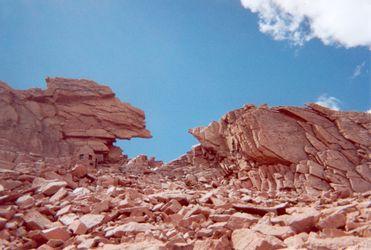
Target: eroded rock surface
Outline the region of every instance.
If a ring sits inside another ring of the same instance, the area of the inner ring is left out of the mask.
[[[290,189],[314,194],[323,191],[365,192],[371,189],[370,175],[371,117],[369,113],[346,112],[334,111],[315,104],[309,104],[308,108],[288,107],[278,107],[270,108],[263,106],[258,108],[252,105],[247,105],[240,109],[228,113],[218,122],[212,122],[209,126],[192,129],[189,131],[200,141],[200,145],[196,146],[189,153],[178,160],[183,160],[183,164],[215,167],[219,166],[224,169],[227,174],[238,174],[246,188],[252,188],[263,191],[272,191]]]
[[[107,159],[118,159],[121,155],[121,150],[113,145],[116,139],[129,139],[134,137],[151,138],[150,132],[145,129],[145,117],[143,111],[119,100],[108,86],[101,85],[89,80],[84,80],[60,78],[46,78],[47,89],[15,90],[0,81],[0,159],[7,162],[11,166],[13,162],[17,162],[17,158],[22,152],[27,154],[31,153],[45,157],[70,157],[76,149],[84,145],[89,145],[94,151],[103,155]]]

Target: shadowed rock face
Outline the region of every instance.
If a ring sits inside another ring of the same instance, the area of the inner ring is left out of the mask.
[[[209,126],[191,129],[190,133],[198,139],[201,145],[196,147],[182,159],[188,159],[188,164],[219,166],[225,169],[227,173],[235,173],[241,176],[246,175],[246,186],[265,191],[280,189],[303,189],[308,192],[313,193],[330,190],[345,190],[363,192],[371,189],[370,151],[371,141],[370,131],[371,125],[371,115],[367,113],[333,111],[315,104],[309,104],[308,108],[290,107],[279,107],[269,108],[265,106],[257,108],[249,104],[242,108],[228,113],[218,122],[212,122]]]
[[[134,137],[151,138],[150,132],[145,129],[145,116],[143,111],[117,99],[110,88],[85,79],[47,78],[47,89],[15,90],[0,81],[0,150],[15,152],[30,152],[44,156],[55,157],[68,156],[72,154],[77,146],[89,144],[95,151],[103,152],[107,154],[111,152],[117,153],[117,148],[112,145],[116,138],[129,139]]]

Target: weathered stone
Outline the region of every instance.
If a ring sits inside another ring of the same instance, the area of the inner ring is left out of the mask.
[[[47,89],[14,90],[4,83],[0,83],[0,124],[3,129],[0,132],[0,149],[4,148],[19,152],[33,152],[44,156],[55,157],[72,155],[77,147],[88,145],[98,151],[104,149],[110,160],[116,149],[113,145],[115,138],[128,139],[135,137],[147,138],[151,136],[149,131],[145,129],[144,112],[128,104],[119,101],[109,87],[101,85],[89,80],[81,79],[70,79],[58,78],[46,78]],[[24,143],[25,139],[29,143]]]
[[[51,182],[47,182],[40,186],[39,191],[40,192],[46,195],[50,196],[54,194],[61,188],[67,186],[67,183],[63,181],[55,181]]]
[[[70,237],[70,235],[65,227],[51,227],[53,228],[46,229],[42,231],[42,236],[47,240],[58,240],[67,241]]]
[[[278,249],[283,248],[285,247],[284,243],[275,237],[273,236],[267,236],[249,229],[240,229],[233,231],[231,238],[233,249],[240,250],[252,249],[256,250],[271,249]]]
[[[275,226],[264,224],[259,224],[255,226],[252,229],[259,232],[265,235],[269,235],[274,236],[282,240],[283,240],[295,234],[291,227],[287,226]]]
[[[278,222],[281,220],[283,221],[285,225],[290,226],[296,233],[307,232],[311,230],[317,222],[321,213],[312,208],[307,208],[302,211],[298,213],[294,213],[290,215],[285,215],[281,216],[281,219],[278,218],[272,219],[272,222]]]
[[[32,207],[34,205],[35,201],[33,197],[31,195],[27,194],[27,195],[22,196],[17,199],[16,202],[16,203],[20,208],[25,209]]]
[[[344,236],[342,237],[328,238],[320,239],[322,238],[313,237],[309,237],[307,242],[306,244],[307,248],[312,249],[342,249],[350,247],[353,247],[350,249],[369,249],[371,246],[371,238],[364,238],[352,236]]]
[[[232,230],[249,227],[251,224],[256,223],[259,219],[260,218],[250,214],[237,212],[230,216],[227,225],[227,227]]]
[[[71,170],[72,175],[80,178],[84,177],[88,172],[88,167],[86,165],[80,164],[76,164]]]
[[[126,233],[133,233],[144,232],[149,231],[155,228],[153,225],[146,223],[129,222],[129,223],[118,226],[112,229],[107,231],[105,235],[107,237],[112,237],[112,236],[116,237],[120,237]]]
[[[81,223],[82,223],[86,226],[88,230],[102,223],[105,217],[104,215],[96,214],[85,214],[79,219]]]
[[[88,230],[87,226],[85,224],[78,220],[76,220],[69,224],[68,229],[69,230],[74,234],[78,235],[82,235],[86,233]]]

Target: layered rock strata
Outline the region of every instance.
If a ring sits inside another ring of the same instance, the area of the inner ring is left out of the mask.
[[[73,155],[76,149],[88,144],[95,152],[103,155],[107,159],[121,157],[121,150],[113,145],[117,138],[122,139],[129,139],[134,137],[151,138],[150,132],[145,127],[145,116],[143,111],[119,100],[108,86],[99,85],[93,81],[61,78],[46,78],[47,89],[15,90],[0,81],[0,159],[14,162],[20,153],[31,153],[45,157],[67,157]]]
[[[212,122],[209,126],[192,129],[189,132],[199,140],[200,145],[196,146],[189,152],[169,165],[190,165],[216,167],[224,169],[226,174],[237,174],[243,181],[246,188],[252,188],[262,191],[273,191],[289,189],[317,194],[322,191],[333,190],[343,192],[364,192],[371,189],[371,172],[370,155],[371,137],[370,133],[371,125],[371,115],[367,113],[334,111],[315,104],[309,104],[307,108],[291,107],[280,107],[268,108],[267,106],[257,107],[249,105],[228,113],[218,122]]]

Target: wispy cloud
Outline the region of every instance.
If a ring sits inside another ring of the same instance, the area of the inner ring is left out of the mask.
[[[354,70],[351,78],[354,79],[358,77],[358,76],[362,74],[362,71],[365,66],[366,62],[364,60],[362,63],[357,65]]]
[[[316,104],[318,104],[325,107],[329,108],[333,110],[339,111],[340,109],[340,103],[341,103],[339,99],[335,98],[336,97],[328,96],[327,94],[323,94],[317,98]]]
[[[297,45],[302,45],[306,42],[314,38],[318,38],[326,45],[334,44],[346,47],[367,46],[371,51],[371,31],[370,27],[371,21],[371,1],[367,0],[339,0],[335,1],[313,0],[240,0],[243,6],[259,16],[259,28],[261,32],[271,35],[276,40],[288,40]]]
[[[370,113],[371,115],[371,109],[370,109],[366,111],[366,113]]]

